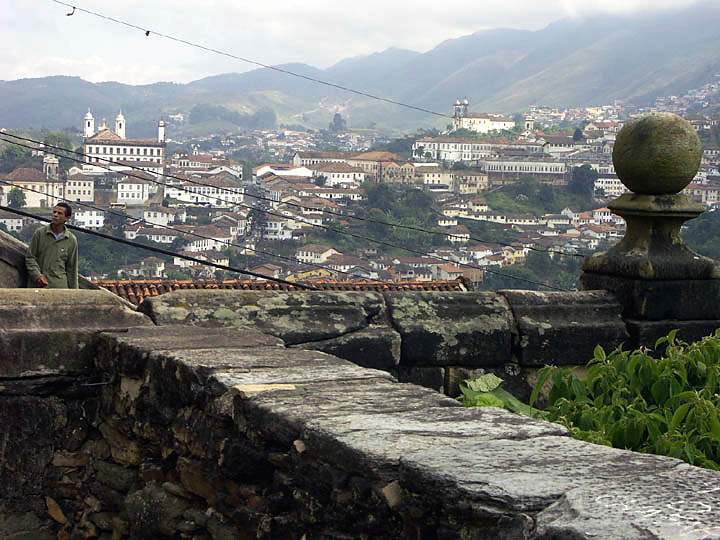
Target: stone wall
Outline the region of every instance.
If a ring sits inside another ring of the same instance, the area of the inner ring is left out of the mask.
[[[460,380],[488,371],[499,373],[511,390],[527,399],[537,369],[547,364],[566,365],[584,365],[592,356],[593,348],[599,343],[610,350],[629,339],[621,314],[621,306],[605,291],[589,291],[566,293],[545,293],[526,291],[475,292],[344,292],[200,291],[178,291],[146,300],[140,307],[157,324],[179,324],[209,327],[251,328],[282,339],[287,346],[322,351],[351,361],[361,366],[387,371],[403,382],[416,383],[455,396]]]
[[[671,459],[616,450],[572,440],[562,426],[526,419],[498,409],[467,409],[438,393],[415,385],[397,383],[386,371],[365,368],[322,352],[285,347],[280,339],[250,329],[149,325],[111,333],[57,331],[44,348],[36,338],[4,332],[8,349],[27,351],[13,377],[3,377],[0,393],[2,507],[0,511],[0,537],[14,540],[164,538],[228,540],[247,538],[408,538],[416,539],[703,538],[720,536],[719,517],[714,495],[720,475]],[[33,366],[47,358],[56,359],[43,367],[44,373],[66,376],[50,385],[27,386]],[[44,351],[33,362],[32,351]]]
[[[99,504],[88,489],[87,470],[91,461],[106,449],[97,429],[101,406],[100,389],[112,376],[96,369],[97,336],[99,331],[125,329],[150,323],[145,317],[133,311],[127,303],[106,291],[4,289],[1,294],[0,311],[0,486],[0,539],[34,540],[69,538],[58,534],[65,524],[72,522],[73,527],[67,526],[65,532],[82,522],[84,510]]]

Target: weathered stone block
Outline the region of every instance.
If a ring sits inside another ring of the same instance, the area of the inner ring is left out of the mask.
[[[583,365],[592,358],[594,347],[599,344],[609,351],[629,338],[621,315],[621,307],[613,296],[605,291],[549,292],[507,290],[501,292],[511,306],[518,328],[518,339],[515,349],[516,357],[522,366],[565,365]]]
[[[124,467],[113,463],[102,461],[95,461],[93,464],[97,480],[113,489],[124,493],[129,491],[137,479],[137,471],[133,468]]]
[[[149,483],[146,487],[129,495],[125,500],[129,522],[130,530],[134,537],[143,538],[154,538],[160,535],[175,536],[177,526],[182,520],[182,515],[190,505],[185,499],[171,495],[161,487],[154,483]]]
[[[623,308],[623,317],[627,319],[641,319],[651,321],[674,320],[720,320],[720,279],[680,280],[645,280],[585,272],[580,276],[584,289],[603,289],[612,292]]]
[[[79,330],[62,330],[58,331],[42,330],[13,330],[0,333],[0,377],[11,377],[53,375],[76,375],[89,372],[93,369],[95,333]]]
[[[49,521],[45,519],[40,519],[34,512],[9,512],[0,504],[0,538],[11,540],[57,540],[56,526],[51,525]]]
[[[330,339],[368,327],[373,321],[385,319],[385,308],[382,296],[378,293],[362,292],[315,292],[182,290],[147,299],[140,306],[157,324],[188,324],[202,326],[225,326],[256,329],[280,338],[287,344],[296,344]]]
[[[349,360],[358,365],[363,367],[387,370],[393,369],[400,361],[401,336],[389,327],[376,325],[371,327],[347,334],[333,339],[316,342],[304,343],[293,346],[309,350],[319,350],[335,356]]]
[[[16,510],[31,510],[44,507],[43,488],[54,453],[54,436],[67,424],[67,409],[60,399],[53,397],[45,398],[27,397],[8,397],[0,398],[0,486],[2,486],[2,503],[14,503]]]
[[[510,361],[513,321],[509,306],[502,295],[490,292],[389,292],[386,297],[393,326],[401,334],[401,365],[467,366],[480,367],[498,366]]]
[[[626,323],[630,337],[631,347],[645,346],[653,348],[657,340],[661,337],[666,336],[671,330],[678,330],[677,338],[684,341],[689,342],[697,341],[708,335],[712,335],[720,326],[720,320],[704,321],[645,321],[628,319]]]
[[[135,377],[142,377],[147,365],[150,350],[172,351],[177,350],[244,348],[283,347],[283,342],[278,338],[248,329],[195,327],[186,325],[168,325],[161,326],[133,327],[122,333],[104,333],[99,336],[96,351],[96,363],[99,368]]]
[[[0,330],[33,330],[44,329],[55,330],[66,329],[101,330],[118,330],[136,326],[148,325],[152,322],[142,314],[134,310],[131,305],[119,297],[105,290],[39,289],[0,289]]]
[[[651,477],[640,474],[643,466],[638,464],[632,473],[632,481],[615,475],[596,482],[582,482],[578,487],[569,490],[559,499],[536,516],[537,538],[620,538],[632,540],[644,540],[648,538],[674,539],[679,538],[707,539],[720,537],[720,512],[714,501],[716,486],[713,474],[707,470],[680,463],[670,469],[658,468]],[[694,501],[690,503],[682,494],[688,489],[692,489]],[[673,509],[670,513],[659,508]]]
[[[445,368],[439,367],[420,367],[400,366],[398,370],[399,381],[405,383],[410,383],[425,387],[439,392],[443,392],[445,383]]]

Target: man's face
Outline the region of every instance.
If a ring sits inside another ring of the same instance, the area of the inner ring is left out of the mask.
[[[58,206],[54,206],[52,213],[52,223],[55,225],[64,225],[68,219],[65,214],[65,208]]]

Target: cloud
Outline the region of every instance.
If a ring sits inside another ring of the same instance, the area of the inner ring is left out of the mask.
[[[234,0],[127,0],[118,3],[101,0],[78,0],[77,5],[191,41],[271,64],[299,62],[326,67],[344,58],[375,52],[393,46],[425,51],[446,40],[489,28],[502,27],[538,29],[560,18],[590,16],[602,13],[627,13],[687,6],[694,0],[548,0],[544,2],[533,0],[417,0],[413,3],[388,0],[364,0],[361,4],[324,0],[275,0],[271,2],[238,2]],[[92,81],[115,80],[137,84],[165,80],[184,82],[217,73],[249,70],[255,66],[195,49],[105,21],[77,11],[71,18],[64,15],[69,9],[46,0],[0,0],[0,28],[4,37],[4,53],[0,59],[0,71],[5,79],[61,74],[76,75]]]

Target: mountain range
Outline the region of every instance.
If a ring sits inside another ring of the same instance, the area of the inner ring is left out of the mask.
[[[713,80],[720,70],[720,7],[706,2],[682,9],[650,12],[640,16],[605,16],[560,20],[541,30],[494,29],[446,41],[424,53],[394,48],[366,56],[346,59],[325,70],[300,63],[277,66],[307,77],[319,79],[448,114],[456,97],[468,97],[473,111],[518,112],[534,104],[556,106],[584,106],[609,103],[617,99],[643,104],[660,95],[678,94]],[[220,74],[184,84],[160,83],[136,86],[113,82],[91,83],[76,77],[57,76],[0,82],[0,128],[64,128],[79,125],[88,107],[101,116],[112,118],[121,107],[131,136],[143,136],[153,132],[155,119],[173,112],[190,113],[196,105],[213,105],[217,110],[240,113],[189,124],[182,128],[188,134],[233,127],[260,110],[272,110],[280,123],[325,127],[335,112],[342,112],[351,128],[375,127],[398,131],[423,126],[441,127],[447,122],[440,118],[374,100],[264,68],[242,73]]]

